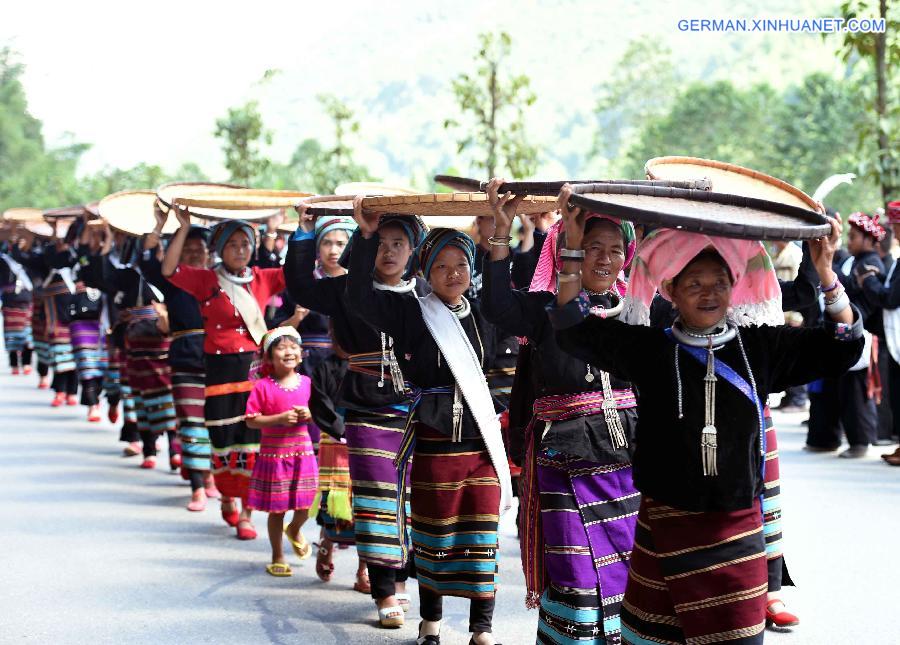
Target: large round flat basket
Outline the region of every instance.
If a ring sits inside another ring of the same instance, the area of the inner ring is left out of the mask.
[[[584,184],[575,186],[570,202],[589,211],[619,217],[640,224],[677,229],[725,237],[762,240],[798,240],[818,238],[829,234],[831,227],[826,217],[817,212],[777,202],[739,195],[725,194],[719,192],[650,186],[611,184]]]
[[[303,200],[308,205],[307,214],[319,217],[324,216],[349,217],[353,217],[353,203],[354,195],[324,195],[316,196]]]
[[[429,216],[462,216],[469,217],[493,214],[484,192],[455,192],[453,193],[436,193],[399,196],[370,197],[363,200],[363,208],[374,212]],[[527,196],[521,203],[518,210],[519,214],[537,214],[556,210],[555,197],[539,196]]]
[[[660,180],[644,180],[622,179],[534,181],[514,181],[504,182],[499,189],[499,194],[510,193],[517,195],[556,196],[564,184],[605,183],[619,183],[639,185],[652,185],[709,190],[709,181],[703,178],[695,180],[674,181]],[[443,175],[435,175],[434,180],[438,183],[458,191],[466,192],[485,191],[489,182],[475,179]]]
[[[779,179],[757,171],[730,163],[693,157],[675,156],[667,156],[650,159],[645,165],[645,171],[648,179],[678,181],[708,179],[712,192],[751,197],[814,211],[817,209],[815,201],[801,190]]]
[[[196,198],[201,198],[208,195],[230,195],[248,190],[243,186],[232,184],[200,182],[173,182],[160,186],[157,190],[157,196],[161,204],[170,209],[173,199]],[[244,209],[233,209],[192,207],[188,209],[195,217],[206,220],[242,219],[253,221],[265,219],[278,213],[278,209],[268,208],[255,212]]]
[[[359,195],[374,196],[407,195],[417,195],[419,191],[408,187],[392,186],[375,182],[348,182],[335,187],[334,194],[355,196]]]
[[[215,193],[189,194],[175,198],[179,204],[189,207],[192,213],[213,219],[236,219],[259,220],[268,218],[279,209],[293,207],[312,194],[305,192],[282,190],[244,189]]]
[[[44,218],[48,220],[72,218],[79,218],[84,214],[85,208],[83,205],[78,205],[45,210],[43,213]]]
[[[37,208],[21,207],[14,207],[4,211],[2,217],[3,220],[13,222],[36,222],[43,221],[43,211]]]
[[[154,214],[154,207],[157,202],[156,190],[137,190],[135,191],[123,191],[106,196],[99,203],[97,209],[101,218],[108,222],[110,227],[120,232],[135,236],[145,235],[153,231],[156,225],[156,220]],[[175,216],[169,216],[162,231],[165,234],[172,233],[179,227]]]

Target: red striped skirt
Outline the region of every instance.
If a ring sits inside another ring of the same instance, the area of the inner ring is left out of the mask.
[[[621,613],[623,642],[628,643],[685,643],[694,644],[736,641],[743,643],[762,643],[765,626],[765,608],[768,583],[762,517],[758,499],[750,509],[725,512],[693,512],[679,510],[644,497],[639,511],[630,571]]]

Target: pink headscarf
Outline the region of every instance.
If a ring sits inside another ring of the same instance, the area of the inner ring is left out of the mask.
[[[783,325],[784,319],[781,303],[781,290],[770,258],[763,245],[758,241],[731,239],[671,229],[658,229],[646,237],[639,247],[631,274],[623,319],[633,324],[649,324],[649,307],[657,290],[666,300],[672,300],[664,285],[675,277],[702,251],[711,248],[718,252],[727,264],[734,280],[731,302],[734,316],[739,325]]]
[[[557,274],[562,268],[563,263],[559,254],[559,236],[563,231],[564,223],[561,218],[549,228],[530,286],[529,291],[547,291],[555,294],[557,290]],[[630,222],[617,219],[603,214],[589,213],[586,218],[586,224],[589,219],[600,218],[608,220],[621,228],[626,244],[626,256],[624,265],[616,280],[615,287],[620,296],[624,296],[627,288],[624,271],[630,266],[635,254],[636,245],[634,228]]]

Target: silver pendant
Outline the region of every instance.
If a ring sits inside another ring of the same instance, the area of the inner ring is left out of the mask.
[[[584,377],[585,381],[589,383],[592,383],[595,379],[594,375],[592,374],[590,365],[588,363],[587,367],[587,371]]]

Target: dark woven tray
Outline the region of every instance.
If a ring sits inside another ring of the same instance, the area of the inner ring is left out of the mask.
[[[606,214],[642,224],[683,230],[725,237],[760,240],[802,240],[819,238],[830,234],[831,228],[827,218],[820,213],[780,203],[749,197],[702,190],[656,186],[595,183],[574,185],[571,204],[593,212]]]
[[[513,181],[502,184],[499,190],[500,194],[509,192],[517,195],[552,196],[557,195],[564,184],[621,184],[651,186],[675,187],[689,189],[709,190],[710,186],[709,181],[705,179],[689,181],[647,180],[614,179],[610,180],[570,180],[548,181]],[[436,182],[453,189],[464,192],[485,191],[489,182],[475,179],[443,175],[437,175],[433,178]]]
[[[46,220],[72,218],[81,218],[86,207],[79,205],[44,210],[43,215]]]

